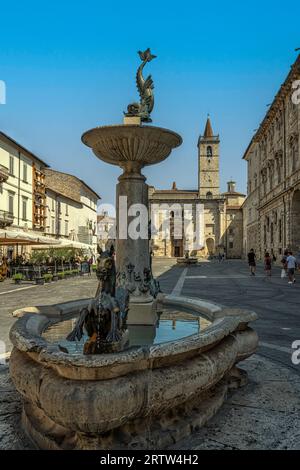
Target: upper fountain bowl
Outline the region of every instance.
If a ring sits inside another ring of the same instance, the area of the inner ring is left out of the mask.
[[[85,132],[82,136],[82,142],[93,150],[94,154],[103,161],[125,168],[132,167],[140,169],[144,166],[158,163],[167,158],[173,149],[181,145],[182,139],[178,134],[167,129],[151,126],[131,125],[118,125],[98,127]]]

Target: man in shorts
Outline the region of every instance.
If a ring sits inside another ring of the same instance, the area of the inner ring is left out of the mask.
[[[248,262],[250,270],[250,274],[253,276],[255,276],[256,262],[256,256],[254,252],[254,251],[253,247],[248,254]]]
[[[289,281],[287,282],[290,284],[292,284],[296,282],[295,278],[296,260],[291,251],[289,251],[288,254],[288,256],[286,260],[287,264],[287,269]]]

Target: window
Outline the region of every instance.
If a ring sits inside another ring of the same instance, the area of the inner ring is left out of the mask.
[[[272,245],[274,240],[273,239],[273,232],[274,234],[273,229],[273,221],[270,225],[270,239]]]
[[[273,187],[273,170],[274,169],[270,168],[269,173],[269,183],[270,191]]]
[[[56,219],[52,218],[51,223],[51,233],[54,234],[55,234],[55,220]]]
[[[281,181],[281,169],[280,164],[278,161],[277,167],[278,183],[282,182]]]
[[[215,225],[213,224],[206,224],[206,228],[208,233],[211,234],[215,234]]]
[[[9,158],[9,173],[10,175],[14,175],[14,158],[15,157],[11,156]]]
[[[231,240],[229,243],[229,248],[232,249],[233,247],[233,243]]]
[[[207,199],[211,199],[212,198],[212,194],[210,191],[206,193],[206,195]]]
[[[61,233],[61,220],[58,219],[57,228],[57,234],[60,235]]]
[[[11,214],[15,213],[14,212],[14,193],[10,192],[9,191],[8,198],[8,212]]]
[[[56,200],[52,199],[52,211],[55,211],[55,201]]]
[[[282,221],[283,220],[279,219],[279,241],[281,244],[282,240]]]
[[[207,158],[212,158],[212,147],[211,146],[207,146]]]
[[[65,215],[68,216],[69,215],[68,210],[68,205],[66,202],[66,210]]]
[[[232,235],[233,235],[234,232],[232,228],[229,229],[229,234]]]
[[[27,177],[27,165],[25,162],[23,165],[23,182],[27,183],[28,182]]]
[[[296,151],[294,145],[291,149],[292,161],[292,171],[295,171],[296,167]]]
[[[25,222],[27,219],[27,200],[29,200],[25,197],[22,197],[22,218]]]
[[[68,236],[69,235],[68,226],[68,221],[65,221],[65,235]]]
[[[58,201],[57,204],[58,209],[58,213],[61,214],[62,213],[61,206],[61,201]]]

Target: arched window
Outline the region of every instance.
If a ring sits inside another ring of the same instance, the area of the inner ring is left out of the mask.
[[[206,195],[207,199],[211,199],[212,198],[212,194],[210,191],[206,193]]]
[[[211,158],[212,156],[212,147],[211,146],[207,146],[207,158]]]

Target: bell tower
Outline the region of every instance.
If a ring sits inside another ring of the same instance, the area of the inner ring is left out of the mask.
[[[220,194],[219,177],[219,135],[214,135],[210,119],[208,115],[203,136],[200,135],[198,142],[198,189],[200,198],[211,198]]]

